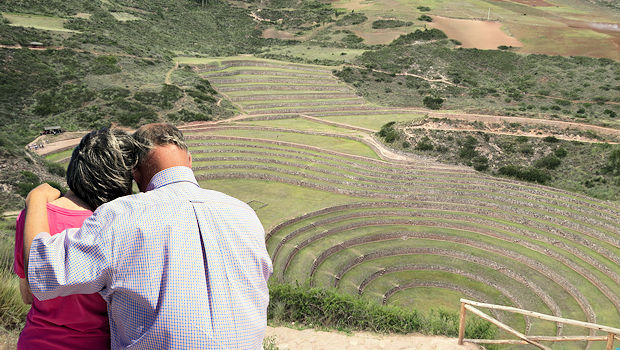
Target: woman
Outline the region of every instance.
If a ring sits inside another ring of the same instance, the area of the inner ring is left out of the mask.
[[[68,228],[79,228],[84,220],[89,217],[98,206],[121,196],[131,194],[132,186],[132,171],[137,161],[137,155],[142,146],[130,135],[120,130],[104,128],[87,134],[73,151],[67,171],[66,179],[70,190],[62,197],[47,205],[50,234],[58,233]],[[26,281],[24,268],[23,233],[25,216],[23,210],[17,218],[14,269],[15,273],[20,277],[20,291],[24,302],[32,305],[17,345],[17,349],[80,349],[97,350],[110,348],[110,337],[106,303],[98,293],[87,295],[75,295],[44,301],[40,301],[32,295]]]

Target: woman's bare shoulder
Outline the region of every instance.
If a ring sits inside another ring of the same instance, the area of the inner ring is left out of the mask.
[[[78,197],[70,190],[59,198],[49,203],[54,205],[65,209],[76,210],[91,210],[87,204]]]

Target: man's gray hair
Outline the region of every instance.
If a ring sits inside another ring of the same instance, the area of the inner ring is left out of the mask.
[[[183,135],[181,131],[173,125],[165,123],[155,123],[153,124],[148,124],[141,127],[134,132],[133,137],[141,144],[147,146],[142,150],[145,152],[139,155],[139,162],[145,159],[149,151],[154,147],[172,144],[187,152],[188,148]]]
[[[132,171],[138,160],[138,156],[144,151],[145,146],[136,141],[130,134],[118,129],[103,128],[85,135],[78,146],[74,149],[68,166],[66,179],[69,187],[77,196],[88,204],[93,210],[102,204],[122,196],[132,194]]]

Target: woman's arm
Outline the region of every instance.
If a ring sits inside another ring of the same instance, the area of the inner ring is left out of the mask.
[[[24,269],[26,272],[26,279],[28,279],[28,268],[30,249],[33,240],[36,235],[42,232],[50,232],[49,227],[47,213],[47,203],[60,197],[60,191],[52,187],[48,183],[43,183],[31,191],[26,198],[26,214],[24,228]]]
[[[19,283],[20,291],[22,299],[22,301],[26,304],[32,304],[33,300],[33,296],[29,287],[27,279],[23,278],[20,278]]]

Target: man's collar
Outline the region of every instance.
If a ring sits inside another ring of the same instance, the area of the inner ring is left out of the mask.
[[[198,186],[198,184],[191,168],[183,166],[177,166],[165,169],[157,173],[153,176],[146,189],[148,191],[159,188],[166,185],[177,182],[190,182]]]

